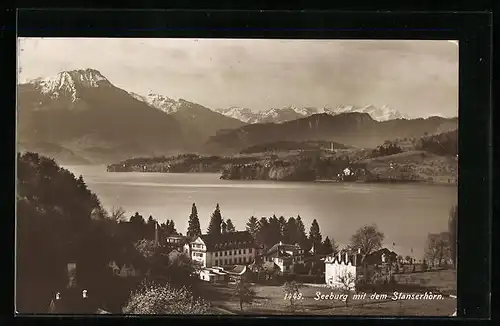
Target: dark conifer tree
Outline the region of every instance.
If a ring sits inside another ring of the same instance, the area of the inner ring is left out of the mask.
[[[197,237],[201,235],[201,231],[200,224],[198,216],[197,208],[194,202],[192,205],[192,211],[189,217],[188,224],[187,236],[193,238]]]
[[[267,218],[266,217],[262,217],[259,221],[259,229],[258,229],[256,241],[261,245],[266,246],[264,247],[269,248],[273,243],[272,239],[270,239],[270,234],[269,230],[270,230],[269,226],[269,222]]]
[[[285,230],[287,221],[286,220],[283,216],[280,216],[279,220],[278,218],[280,234],[279,240],[284,241],[286,243],[284,240]]]
[[[219,235],[221,234],[222,216],[221,216],[219,204],[217,202],[216,208],[214,212],[211,217],[207,232],[208,234],[215,235]]]
[[[311,245],[311,248],[314,248],[315,252],[321,252],[322,238],[322,236],[320,232],[320,228],[318,223],[316,219],[315,218],[312,222],[310,229],[309,236],[309,241]]]
[[[309,250],[309,244],[305,229],[305,225],[304,225],[300,215],[299,214],[296,220],[297,228],[297,241],[303,250]]]
[[[271,246],[279,242],[281,238],[280,225],[278,218],[274,215],[273,216],[269,221],[269,229],[268,240]]]
[[[332,238],[331,242],[328,236],[327,236],[323,242],[322,247],[322,254],[328,255],[333,254],[337,252],[337,246],[333,240]]]
[[[246,224],[246,229],[252,236],[256,241],[257,239],[257,234],[259,231],[259,222],[253,215],[252,218],[251,216]]]
[[[234,225],[231,220],[232,219],[227,219],[226,222],[226,230],[228,233],[231,232],[236,232],[235,226]]]

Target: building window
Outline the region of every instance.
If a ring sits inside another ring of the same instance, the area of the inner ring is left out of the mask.
[[[252,253],[252,248],[249,248],[249,253]]]
[[[215,264],[217,267],[218,263],[218,260],[215,260]]]
[[[219,256],[218,255],[218,252],[215,252],[215,257]]]
[[[243,253],[242,252],[240,248],[239,250],[239,254]]]
[[[230,265],[232,263],[232,259],[230,257],[229,262]]]
[[[224,254],[224,256],[227,256],[227,251],[225,251]]]
[[[241,263],[241,257],[238,258],[238,263]]]
[[[237,255],[237,250],[234,250],[234,255]]]

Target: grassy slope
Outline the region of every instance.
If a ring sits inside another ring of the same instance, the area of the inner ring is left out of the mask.
[[[437,183],[443,183],[448,184],[450,179],[452,184],[458,175],[458,161],[454,157],[436,155],[425,151],[409,151],[401,153],[387,156],[361,160],[360,163],[366,163],[369,170],[383,173],[387,170],[391,163],[403,166],[411,167],[419,180],[427,181]]]
[[[447,316],[452,314],[456,308],[456,299],[445,297],[441,300],[404,300],[400,301],[384,300],[351,300],[348,308],[343,301],[329,300],[314,300],[318,291],[324,294],[328,294],[332,291],[326,288],[311,286],[305,286],[300,289],[304,299],[299,303],[297,311],[293,314],[322,315],[364,315],[393,316],[402,315],[419,316]],[[244,304],[244,314],[290,314],[284,299],[283,286],[255,285],[256,298],[251,305]],[[444,292],[456,292],[456,272],[452,270],[442,270],[417,273],[410,273],[397,276],[400,283],[410,282],[432,288],[436,288]],[[233,285],[215,285],[203,283],[204,295],[214,305],[238,314],[240,313],[238,300],[234,295]]]

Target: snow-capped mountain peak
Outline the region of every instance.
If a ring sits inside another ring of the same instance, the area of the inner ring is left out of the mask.
[[[327,107],[318,108],[314,107],[298,107],[291,105],[281,108],[272,108],[268,110],[257,112],[253,112],[248,109],[233,107],[226,109],[219,109],[217,112],[236,119],[249,123],[257,123],[272,122],[279,123],[317,114],[326,113],[326,114],[335,115],[354,112],[367,113],[375,120],[380,121],[385,121],[395,119],[409,119],[409,116],[403,114],[396,110],[385,105],[378,107],[371,105],[364,106],[364,107],[352,105],[338,105],[335,109]]]
[[[369,105],[362,108],[355,111],[355,112],[359,112],[368,113],[374,119],[380,121],[384,121],[398,119],[406,119],[410,118],[407,115],[403,114],[396,110],[386,105],[382,105],[381,107],[376,107],[372,105]]]
[[[112,85],[106,77],[105,77],[97,70],[88,68],[90,69],[86,69],[67,71],[63,71],[54,76],[43,78],[39,78],[32,80],[29,82],[39,89],[42,94],[50,95],[53,98],[59,98],[59,96],[63,94],[71,97],[72,101],[75,102],[78,98],[78,91],[82,88],[108,87]]]
[[[166,96],[156,93],[150,92],[145,96],[140,95],[132,92],[128,93],[138,100],[144,102],[150,106],[162,111],[168,114],[172,113],[177,112],[181,104],[180,101],[176,101],[176,100]]]
[[[258,115],[248,108],[245,108],[232,106],[232,107],[227,108],[223,109],[217,109],[214,111],[224,115],[241,121],[247,123],[257,123],[258,121]]]

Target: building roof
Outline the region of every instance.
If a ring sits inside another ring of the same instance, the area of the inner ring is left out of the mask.
[[[339,252],[339,253],[326,256],[323,261],[328,264],[345,264],[345,265],[349,264],[357,266],[361,265],[363,259],[361,254],[347,254],[346,256],[346,252]]]
[[[245,265],[235,265],[231,268],[226,270],[225,271],[229,274],[243,275],[246,272],[247,268]]]
[[[292,256],[285,251],[291,251],[295,253],[295,251],[301,250],[301,249],[298,245],[284,244],[280,242],[271,247],[266,253],[265,256],[274,255],[272,254],[276,253],[278,257],[290,257]]]
[[[389,261],[396,261],[397,257],[397,253],[393,252],[386,248],[382,248],[382,249],[376,251],[366,256],[364,260],[363,261],[364,263],[373,264],[378,264],[382,263],[382,255],[386,254],[386,259]]]
[[[211,235],[209,234],[201,235],[201,238],[207,247],[207,251],[217,251],[234,249],[255,248],[256,246],[255,241],[251,235],[248,231],[238,231],[216,235]]]
[[[324,258],[325,263],[341,263],[345,264],[350,263],[358,266],[362,264],[377,265],[382,263],[382,255],[385,254],[388,261],[396,261],[397,255],[395,252],[391,251],[386,248],[382,248],[364,257],[360,254],[352,254],[348,253],[346,257],[346,252],[341,252],[334,255],[330,255]]]
[[[183,239],[186,239],[187,237],[182,235],[173,234],[165,236],[166,240],[168,238]]]

